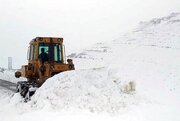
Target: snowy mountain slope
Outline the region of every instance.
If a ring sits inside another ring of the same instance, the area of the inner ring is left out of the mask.
[[[28,103],[23,103],[21,97],[17,94],[10,96],[5,95],[1,98],[0,103],[2,105],[0,109],[0,120],[6,121],[10,120],[32,120],[32,117],[36,117],[36,120],[44,119],[45,120],[70,120],[74,119],[83,120],[100,120],[103,116],[105,120],[146,121],[180,121],[179,111],[180,103],[180,55],[179,57],[180,49],[180,28],[178,20],[180,19],[180,13],[174,13],[170,15],[171,16],[155,19],[149,22],[143,22],[134,32],[123,35],[118,39],[108,43],[99,43],[90,48],[85,50],[78,54],[75,53],[70,55],[73,59],[76,66],[76,70],[59,74],[47,80],[47,81],[42,87],[38,89],[36,93]],[[130,91],[129,83],[133,82],[133,89]],[[7,117],[7,114],[13,114],[11,118]],[[113,114],[113,118],[105,113],[107,113]],[[78,119],[76,114],[78,114]]]
[[[170,48],[179,49],[180,28],[180,13],[172,13],[172,14],[166,17],[153,19],[149,22],[141,22],[138,28],[134,30],[134,32],[130,34],[125,35],[119,38],[119,39],[115,41],[122,44],[136,44],[146,46],[153,46],[161,48]]]

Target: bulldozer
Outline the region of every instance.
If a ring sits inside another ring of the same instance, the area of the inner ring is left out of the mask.
[[[15,77],[18,78],[23,77],[27,78],[27,81],[21,81],[17,82],[16,91],[21,94],[21,96],[25,98],[26,99],[30,99],[30,98],[41,85],[49,78],[59,73],[66,71],[74,70],[75,68],[72,59],[67,59],[67,62],[66,60],[65,51],[65,47],[63,44],[63,38],[51,37],[37,37],[30,41],[27,56],[28,63],[27,65],[23,65],[20,69],[15,72]]]

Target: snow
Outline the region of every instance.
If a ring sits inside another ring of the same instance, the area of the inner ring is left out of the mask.
[[[110,74],[108,77],[108,71],[106,71],[103,67],[102,69],[98,69],[74,71],[58,75],[51,79],[49,79],[47,83],[43,85],[43,87],[38,90],[36,95],[33,97],[31,102],[33,105],[33,107],[43,108],[47,106],[49,106],[54,109],[60,110],[64,110],[65,109],[70,110],[71,108],[76,109],[88,110],[91,112],[106,112],[113,113],[126,106],[126,102],[130,103],[135,105],[135,104],[139,102],[134,101],[134,97],[135,98],[133,94],[131,95],[123,94],[124,89],[122,89],[122,84],[116,80],[110,80]]]
[[[17,78],[13,75],[15,75],[15,70],[11,70],[3,69],[3,71],[0,71],[0,79],[5,80],[7,80],[11,82],[16,83],[19,81],[23,81],[24,79],[24,81],[27,79],[20,77],[22,78]]]
[[[126,121],[179,121],[180,119],[179,113],[180,101],[180,55],[180,22],[178,21],[180,18],[180,13],[174,13],[169,16],[161,18],[155,19],[149,22],[141,22],[140,26],[131,33],[123,34],[119,38],[108,43],[98,43],[92,47],[84,50],[80,53],[74,53],[68,56],[74,59],[76,70],[61,73],[47,80],[31,99],[32,100],[24,104],[22,97],[18,94],[14,94],[10,93],[6,90],[0,90],[0,107],[0,121],[18,121],[43,120],[47,121],[51,120],[55,121],[60,120],[112,120],[117,121],[121,120]],[[5,73],[0,73],[6,77]]]

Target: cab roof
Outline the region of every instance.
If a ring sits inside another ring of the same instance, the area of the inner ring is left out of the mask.
[[[41,42],[46,43],[63,43],[63,38],[55,37],[38,37],[34,38],[34,39],[30,41],[30,44],[37,43],[35,44],[39,43],[43,43]]]

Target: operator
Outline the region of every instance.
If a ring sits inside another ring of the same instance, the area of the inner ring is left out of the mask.
[[[41,48],[41,54],[37,57],[40,59],[42,63],[43,66],[44,62],[48,61],[48,55],[45,51],[44,48]]]

